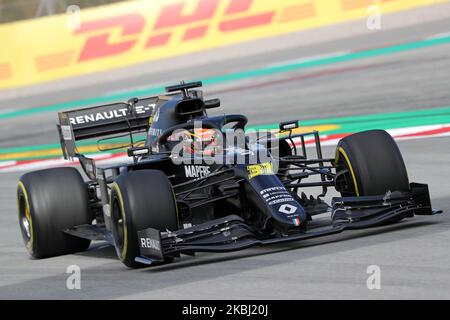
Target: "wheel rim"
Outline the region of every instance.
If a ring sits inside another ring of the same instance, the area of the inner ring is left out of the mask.
[[[122,252],[124,245],[124,237],[125,233],[123,219],[124,219],[122,210],[119,202],[117,198],[115,196],[113,203],[112,213],[113,225],[113,232],[115,244],[117,249],[121,252]]]
[[[28,204],[26,199],[22,192],[21,194],[20,192],[18,202],[19,200],[19,222],[22,235],[22,236],[27,247],[31,244],[32,236],[32,223],[31,216]]]
[[[338,149],[336,153],[337,172],[342,172],[342,177],[343,175],[344,180],[340,187],[340,192],[348,196],[359,196],[359,191],[357,188],[357,184],[353,169],[350,164],[348,158],[343,150]]]

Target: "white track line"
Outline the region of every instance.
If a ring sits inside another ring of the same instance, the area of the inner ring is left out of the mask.
[[[450,32],[444,32],[446,33],[441,33],[432,35],[426,38],[426,40],[432,40],[444,38],[450,37]]]

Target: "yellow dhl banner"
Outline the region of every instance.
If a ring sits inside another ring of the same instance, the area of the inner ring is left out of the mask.
[[[129,1],[80,11],[80,16],[68,15],[61,15],[7,24],[0,26],[0,89],[11,88],[121,67],[129,65],[203,50],[255,39],[269,37],[296,31],[367,17],[371,14],[368,8],[373,5],[377,5],[383,14],[447,1],[443,0],[245,0],[143,0],[141,1]],[[79,23],[74,23],[75,18],[79,16]]]

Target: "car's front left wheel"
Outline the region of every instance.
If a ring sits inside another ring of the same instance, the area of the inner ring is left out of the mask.
[[[344,196],[363,196],[382,195],[389,191],[396,191],[409,192],[409,181],[406,168],[400,151],[394,139],[385,130],[369,130],[350,135],[342,139],[338,144],[336,151],[337,178],[338,190]]]

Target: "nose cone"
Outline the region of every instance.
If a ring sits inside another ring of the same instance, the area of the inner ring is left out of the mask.
[[[295,199],[291,198],[292,200],[284,202],[285,203],[273,205],[268,205],[271,211],[271,215],[274,219],[280,223],[287,225],[298,226],[307,222],[307,216],[305,211],[303,208]]]
[[[289,226],[299,226],[307,223],[307,215],[303,207],[299,204],[288,190],[284,186],[277,176],[269,173],[254,175],[250,172],[249,179],[249,183],[258,196],[254,201],[258,203],[257,206],[263,210],[267,216],[272,218],[281,224]]]

